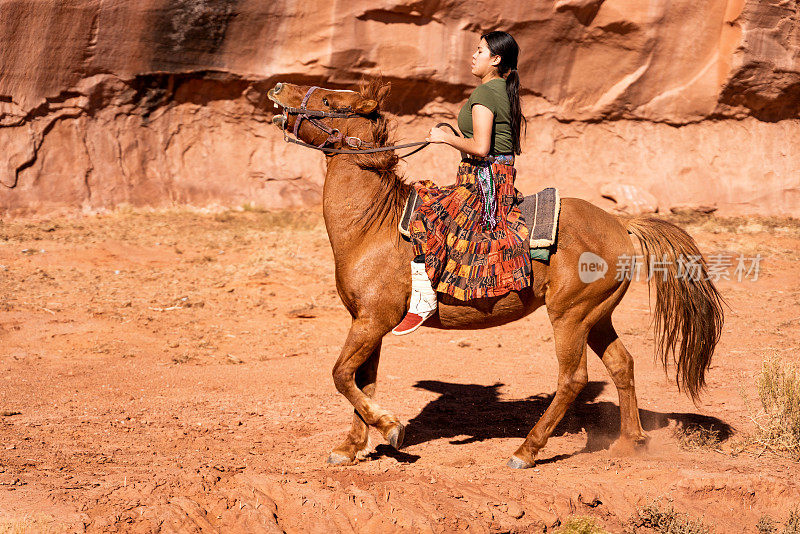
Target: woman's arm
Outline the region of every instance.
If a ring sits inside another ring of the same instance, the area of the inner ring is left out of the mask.
[[[488,108],[480,104],[474,104],[472,107],[473,129],[474,137],[470,138],[459,137],[451,133],[440,128],[432,128],[426,141],[433,143],[445,143],[463,152],[474,155],[481,156],[485,156],[489,153],[491,146],[492,127],[494,118],[493,112]]]

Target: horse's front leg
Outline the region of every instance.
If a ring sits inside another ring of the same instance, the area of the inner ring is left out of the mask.
[[[355,410],[351,428],[343,442],[332,451],[327,462],[333,465],[339,465],[353,463],[361,455],[368,453],[370,448],[369,439],[369,427]],[[355,374],[355,385],[366,395],[371,399],[375,395],[377,379],[377,372],[380,356],[381,345],[379,341],[377,346],[366,360],[358,369]]]
[[[363,448],[368,430],[367,426],[374,426],[379,430],[389,444],[397,449],[402,445],[404,434],[404,427],[394,415],[380,407],[371,397],[374,393],[381,340],[391,327],[376,321],[365,320],[356,318],[353,323],[342,351],[333,369],[333,377],[335,386],[351,403],[355,409],[355,416],[361,420],[361,425],[356,420],[344,443],[335,449],[328,461],[332,463],[345,463],[354,461],[356,453]]]

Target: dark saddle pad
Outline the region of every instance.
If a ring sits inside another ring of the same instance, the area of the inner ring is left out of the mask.
[[[556,244],[559,214],[560,214],[560,197],[558,189],[553,187],[548,187],[532,195],[526,196],[519,206],[529,232],[531,248],[547,248]]]
[[[532,195],[526,196],[518,206],[529,230],[531,253],[531,259],[548,260],[552,248],[556,243],[557,236],[558,220],[560,212],[560,196],[557,188],[548,187]],[[423,201],[414,188],[411,193],[406,202],[398,227],[400,233],[406,237],[410,237],[409,229],[411,218]]]

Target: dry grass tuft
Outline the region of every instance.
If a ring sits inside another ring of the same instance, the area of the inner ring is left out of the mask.
[[[686,514],[682,514],[675,511],[671,503],[667,507],[663,508],[660,502],[656,501],[642,508],[637,511],[637,515],[631,519],[633,533],[636,533],[638,528],[646,528],[654,531],[660,534],[710,534],[710,529],[701,520],[693,520]]]
[[[760,534],[800,534],[800,506],[791,511],[790,512],[783,529],[779,531],[778,527],[773,519],[766,515],[762,516],[756,526],[757,532]]]
[[[800,219],[792,217],[766,216],[740,216],[724,217],[688,210],[663,215],[663,218],[684,228],[690,227],[695,229],[719,233],[723,232],[730,233],[754,233],[765,232],[796,236],[800,234]]]
[[[595,518],[588,516],[571,516],[554,532],[557,534],[608,534],[608,532],[598,524]]]
[[[760,534],[774,534],[778,531],[773,520],[767,515],[763,515],[759,520],[756,526],[757,532]]]
[[[760,448],[759,453],[768,452],[791,458],[796,461],[800,461],[800,371],[792,364],[772,355],[764,360],[758,380],[758,393],[761,407],[753,410],[745,395],[745,402],[750,410],[756,429],[754,433],[745,437],[742,445],[743,449],[755,447]]]
[[[153,238],[165,246],[189,235],[194,236],[193,243],[218,247],[235,241],[244,233],[256,231],[270,232],[291,231],[325,231],[322,213],[317,210],[266,210],[246,204],[239,208],[232,209],[192,208],[186,206],[162,209],[119,207],[111,211],[85,217],[59,218],[46,221],[12,220],[0,223],[0,241],[13,243],[34,241],[81,242],[113,239],[135,244],[151,245]],[[215,243],[210,242],[211,236],[221,242]],[[149,232],[143,233],[142,228],[147,228]]]
[[[672,433],[674,438],[678,441],[680,447],[685,450],[690,450],[707,449],[718,450],[721,442],[720,431],[713,428],[713,425],[707,428],[698,424],[689,424],[685,426],[678,426],[674,428]]]
[[[757,532],[760,534],[777,534],[777,528],[774,521],[767,515],[763,515],[759,520],[756,526]]]
[[[6,520],[0,521],[0,534],[27,534],[32,533],[43,534],[47,534],[66,531],[65,525],[58,525],[53,518],[42,514],[28,515],[10,520]]]
[[[800,506],[791,511],[781,534],[800,534]]]

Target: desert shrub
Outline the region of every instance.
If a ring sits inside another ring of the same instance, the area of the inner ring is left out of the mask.
[[[744,447],[757,446],[763,451],[769,451],[800,461],[800,372],[794,365],[775,356],[770,356],[764,360],[758,379],[758,393],[760,404],[759,409],[753,409],[745,396],[756,429],[753,434],[745,437]]]
[[[773,519],[767,515],[762,516],[756,526],[758,534],[800,534],[800,506],[798,506],[792,510],[791,510],[782,530],[780,530]]]
[[[781,534],[800,534],[800,505],[791,511],[782,531]]]
[[[756,527],[758,534],[774,534],[778,531],[774,521],[768,515],[762,515],[756,525]]]
[[[636,515],[631,521],[634,533],[636,533],[638,528],[644,527],[652,530],[660,534],[710,534],[710,529],[701,521],[692,519],[686,514],[679,513],[675,511],[671,503],[666,507],[662,507],[661,503],[657,501],[638,510]]]

